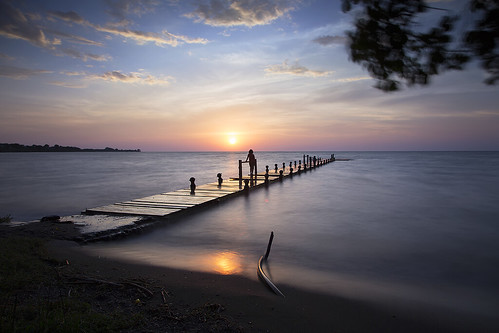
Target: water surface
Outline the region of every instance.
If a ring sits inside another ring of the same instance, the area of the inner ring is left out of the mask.
[[[251,193],[248,197],[240,196],[168,226],[124,240],[90,245],[87,249],[96,254],[164,266],[226,274],[240,274],[256,280],[256,261],[265,251],[270,232],[274,230],[275,236],[268,268],[275,283],[292,285],[328,293],[363,299],[385,299],[446,307],[470,313],[484,314],[496,318],[499,303],[499,152],[339,152],[336,157],[353,159],[347,162],[339,161]],[[10,176],[3,179],[1,189],[1,215],[8,213],[21,218],[36,218],[49,213],[74,214],[85,208],[188,187],[188,178],[195,176],[199,184],[216,181],[216,174],[233,175],[237,173],[237,160],[246,158],[244,153],[140,153],[50,154],[44,155],[1,155],[0,171]],[[257,153],[260,166],[298,160],[304,153]],[[328,158],[330,151],[317,154]]]

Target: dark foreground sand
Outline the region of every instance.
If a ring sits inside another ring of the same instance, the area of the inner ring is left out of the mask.
[[[145,281],[148,289],[155,293],[153,297],[145,292],[137,305],[152,303],[168,304],[173,309],[184,309],[184,313],[197,309],[210,309],[227,322],[227,326],[212,326],[215,331],[277,332],[499,332],[499,324],[490,319],[448,312],[443,310],[388,304],[374,304],[327,295],[321,295],[283,285],[278,286],[286,296],[285,298],[275,295],[261,282],[252,280],[239,276],[227,276],[171,269],[146,265],[139,265],[86,254],[85,247],[70,240],[76,234],[71,225],[46,224],[45,226],[38,225],[35,229],[27,227],[16,232],[26,235],[48,236],[48,244],[49,256],[59,262],[66,263],[73,271],[84,276],[104,281]],[[156,324],[148,327],[146,331],[179,331],[187,330],[186,326],[180,326],[175,330],[170,329],[176,315],[172,312],[167,316],[159,316]],[[189,326],[189,331],[207,331],[207,326]],[[161,320],[170,322],[168,330],[161,326]],[[109,307],[121,300],[108,300]]]

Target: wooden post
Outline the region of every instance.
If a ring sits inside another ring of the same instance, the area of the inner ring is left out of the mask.
[[[283,179],[283,170],[280,170],[279,173],[279,180],[282,181]]]
[[[266,252],[264,257],[266,261],[268,257],[270,252],[272,243],[273,242],[274,234],[272,230],[270,237],[267,248]]]
[[[254,179],[255,177],[254,183],[256,186],[257,182],[257,160],[255,159],[254,174]]]
[[[241,190],[242,186],[242,160],[239,160],[239,187]]]
[[[278,171],[278,167],[276,163],[275,165],[275,173],[279,172]]]
[[[218,181],[218,187],[221,187],[222,185],[223,180],[222,177],[222,173],[218,173],[217,175]]]
[[[282,171],[285,172],[285,167],[286,169],[285,162],[283,162],[283,166]]]

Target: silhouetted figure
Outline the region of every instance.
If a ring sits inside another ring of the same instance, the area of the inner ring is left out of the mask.
[[[217,175],[218,181],[218,187],[221,187],[223,182],[222,173],[218,173]]]
[[[255,168],[256,163],[256,159],[252,149],[249,150],[249,151],[245,162],[249,162],[250,171],[250,175],[253,175],[253,172]]]
[[[189,180],[191,184],[190,185],[190,190],[191,190],[190,194],[193,195],[195,194],[196,185],[195,184],[195,178],[193,177],[192,176]]]

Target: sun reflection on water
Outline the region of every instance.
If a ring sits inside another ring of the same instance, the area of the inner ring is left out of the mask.
[[[227,251],[223,251],[225,252],[220,252],[210,256],[210,261],[212,265],[214,271],[220,274],[227,275],[238,274],[242,272],[241,254],[235,252]]]

